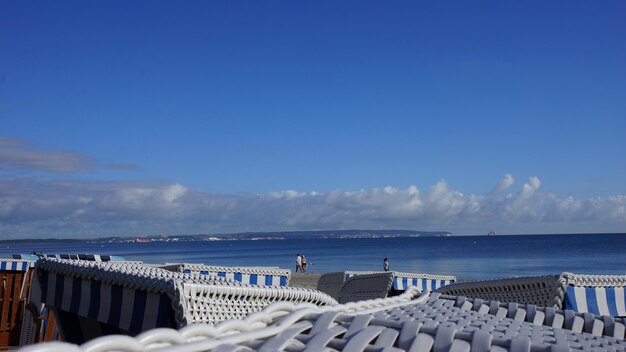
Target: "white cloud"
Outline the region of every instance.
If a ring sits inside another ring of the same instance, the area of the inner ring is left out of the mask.
[[[513,176],[510,174],[506,174],[503,180],[502,180],[492,189],[491,193],[494,194],[501,192],[511,187],[514,183],[515,182]]]
[[[118,170],[134,170],[135,166],[127,164],[118,164],[105,163],[98,165],[93,158],[85,155],[65,151],[33,149],[31,143],[25,141],[0,137],[0,170],[21,172],[26,171],[35,171],[53,173],[65,173],[92,172],[98,166],[109,169]]]
[[[492,193],[485,195],[469,194],[454,190],[443,180],[424,192],[413,185],[403,190],[392,186],[354,191],[335,190],[328,192],[300,192],[291,190],[264,194],[214,194],[188,188],[182,185],[146,182],[99,182],[32,179],[28,178],[0,179],[0,238],[37,237],[84,237],[154,233],[187,234],[231,232],[353,228],[406,228],[422,230],[445,230],[460,234],[483,233],[496,228],[500,233],[595,232],[622,232],[626,225],[626,195],[578,199],[539,192],[541,183],[538,177],[530,177],[518,192],[503,196]],[[508,174],[496,188],[503,190],[511,187],[514,178]]]

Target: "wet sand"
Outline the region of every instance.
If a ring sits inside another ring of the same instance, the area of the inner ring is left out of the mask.
[[[312,289],[316,289],[319,280],[322,274],[314,273],[299,273],[291,272],[291,278],[289,282],[289,286],[296,287],[308,288]]]

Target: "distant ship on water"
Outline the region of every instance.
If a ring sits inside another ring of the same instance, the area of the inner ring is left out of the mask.
[[[488,236],[496,236],[496,232],[494,231],[490,231],[489,233],[488,231]]]

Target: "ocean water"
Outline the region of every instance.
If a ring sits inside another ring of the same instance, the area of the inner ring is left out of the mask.
[[[9,257],[14,253],[44,252],[49,253],[76,253],[121,255],[130,260],[141,260],[151,263],[180,262],[204,263],[213,265],[272,266],[295,269],[295,258],[298,253],[306,255],[309,272],[320,273],[347,270],[382,270],[383,259],[388,256],[392,270],[424,273],[454,275],[463,280],[491,279],[516,276],[554,274],[566,271],[583,274],[626,274],[626,234],[578,234],[572,235],[467,236],[361,239],[253,240],[197,242],[107,243],[87,243],[79,242],[51,244],[0,244],[0,257]]]

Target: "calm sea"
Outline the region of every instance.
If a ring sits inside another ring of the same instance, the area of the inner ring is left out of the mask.
[[[370,239],[343,239],[238,241],[123,243],[81,243],[0,245],[0,257],[9,257],[14,253],[29,253],[33,251],[52,253],[90,253],[121,255],[130,260],[141,260],[151,263],[178,262],[192,262],[232,266],[276,266],[293,269],[297,253],[305,254],[308,260],[309,271],[319,273],[346,270],[381,270],[384,257],[389,257],[392,270],[411,272],[454,275],[460,279],[471,280],[530,275],[554,274],[566,271],[584,274],[626,274],[626,234],[598,234],[580,235],[565,235],[471,236]]]

